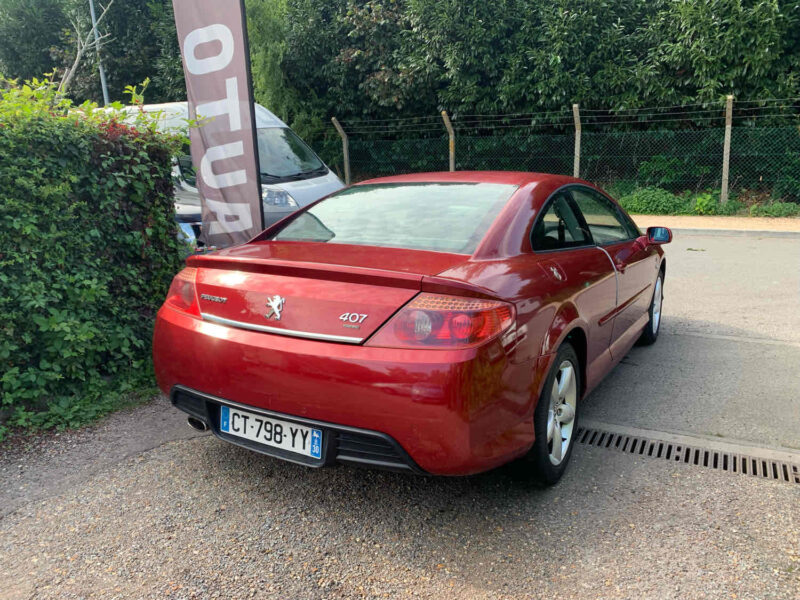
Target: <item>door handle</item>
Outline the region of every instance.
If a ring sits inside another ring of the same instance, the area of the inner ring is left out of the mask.
[[[620,261],[616,261],[614,262],[616,270],[620,272],[620,273],[624,273],[628,265],[624,262]]]

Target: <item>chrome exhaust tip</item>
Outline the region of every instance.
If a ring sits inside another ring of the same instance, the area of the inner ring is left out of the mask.
[[[189,425],[194,429],[198,431],[204,432],[208,430],[208,425],[203,421],[194,417],[188,417],[187,421]]]

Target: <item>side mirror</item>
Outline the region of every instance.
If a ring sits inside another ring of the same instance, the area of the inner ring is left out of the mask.
[[[647,227],[647,239],[649,244],[658,245],[669,243],[672,239],[672,233],[670,229],[665,227]]]

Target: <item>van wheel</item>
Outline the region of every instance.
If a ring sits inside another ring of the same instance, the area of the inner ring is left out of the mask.
[[[535,443],[524,459],[529,467],[528,473],[533,480],[545,485],[555,484],[562,476],[565,471],[572,452],[574,435],[577,429],[578,408],[581,386],[581,374],[580,365],[576,352],[569,343],[564,343],[559,349],[547,377],[534,414]]]

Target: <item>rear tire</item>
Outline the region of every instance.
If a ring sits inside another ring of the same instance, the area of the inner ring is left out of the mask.
[[[523,460],[528,476],[533,480],[543,485],[552,485],[559,481],[565,471],[571,455],[578,421],[578,404],[581,393],[581,372],[579,359],[573,347],[568,343],[564,343],[559,349],[546,379],[534,413],[535,443]]]
[[[660,271],[657,278],[654,291],[649,310],[649,320],[637,343],[640,345],[653,345],[657,339],[660,329],[662,313],[663,299],[663,288],[664,272]]]

